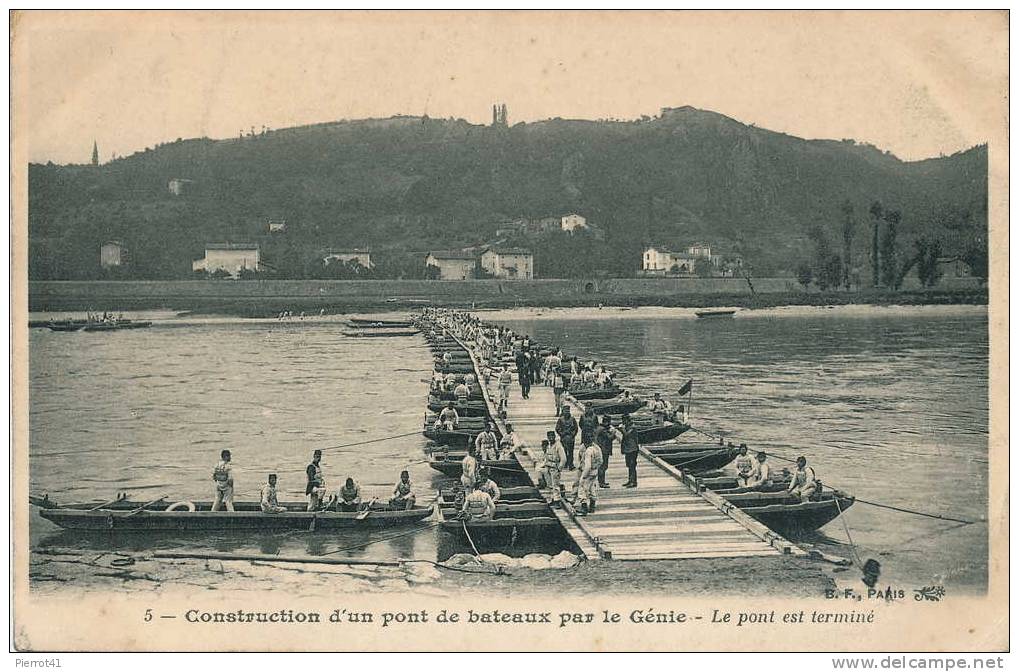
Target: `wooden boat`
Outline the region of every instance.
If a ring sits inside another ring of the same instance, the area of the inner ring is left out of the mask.
[[[569,390],[570,395],[574,397],[577,401],[582,401],[594,399],[610,399],[620,395],[623,391],[621,387],[615,386],[603,388],[581,388]]]
[[[347,321],[358,326],[367,326],[383,328],[392,327],[407,327],[416,325],[410,320],[384,319],[378,319],[359,317],[353,317],[347,320]]]
[[[716,310],[707,310],[695,311],[695,315],[699,318],[703,319],[708,318],[732,318],[737,311],[734,309],[718,309]]]
[[[471,401],[469,400],[465,403],[455,403],[454,408],[461,418],[470,417],[483,417],[488,415],[488,411],[487,406],[483,400]],[[436,399],[430,397],[427,406],[428,410],[437,413],[448,407],[448,401],[443,401]]]
[[[346,330],[341,333],[347,337],[365,338],[378,337],[407,337],[416,335],[420,333],[417,329],[359,329],[355,331]]]
[[[94,531],[139,531],[248,530],[264,531],[301,529],[315,531],[349,528],[379,528],[419,522],[433,514],[433,507],[415,507],[408,510],[391,508],[388,504],[372,503],[369,512],[306,511],[306,502],[280,502],[288,511],[277,514],[262,513],[259,502],[234,502],[235,511],[211,511],[211,502],[192,502],[195,510],[166,511],[171,505],[166,500],[144,506],[139,503],[122,499],[96,509],[95,505],[85,504],[44,506],[39,512],[42,517],[66,529]]]
[[[855,498],[838,490],[824,490],[817,500],[802,501],[783,492],[751,492],[740,494],[726,494],[722,496],[743,511],[771,529],[786,537],[799,537],[822,527],[836,518],[855,503]]]
[[[479,466],[488,468],[492,479],[498,484],[503,483],[499,479],[512,475],[514,479],[520,476],[526,476],[526,471],[515,458],[488,461],[479,459]],[[429,461],[429,466],[447,476],[459,479],[462,475],[462,460],[465,454],[461,452],[459,455],[443,454],[434,454]]]
[[[444,429],[436,429],[430,425],[426,425],[422,432],[425,437],[438,444],[465,449],[468,443],[472,443],[480,432],[484,429],[483,425],[479,426],[462,428],[451,431]],[[498,441],[502,439],[501,434],[497,428],[492,428]]]
[[[51,323],[46,325],[51,331],[62,332],[72,332],[81,330],[86,325],[79,323]]]
[[[590,399],[582,402],[585,408],[591,408],[597,414],[626,414],[633,413],[645,406],[645,402],[634,397],[627,398],[623,396],[607,399]]]
[[[528,537],[544,539],[552,532],[561,528],[557,519],[545,503],[536,506],[532,503],[519,504],[503,503],[501,499],[496,508],[495,517],[489,521],[463,521],[459,516],[459,507],[454,503],[447,501],[436,507],[440,527],[447,532],[460,536],[465,536],[465,529],[473,544],[502,544],[508,542],[512,543]]]
[[[434,370],[444,374],[448,373],[463,374],[474,373],[474,367],[472,363],[441,363],[437,362],[434,366]]]
[[[713,445],[714,444],[698,445],[665,444],[663,445],[645,446],[652,454],[669,464],[689,473],[700,473],[720,469],[731,463],[738,454],[738,448]]]

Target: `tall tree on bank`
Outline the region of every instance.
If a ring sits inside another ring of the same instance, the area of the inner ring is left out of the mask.
[[[879,253],[881,262],[881,281],[884,286],[897,289],[901,286],[902,278],[899,273],[899,263],[897,245],[897,231],[898,225],[901,221],[901,213],[897,210],[891,210],[886,212],[884,217],[886,225],[881,241]]]
[[[883,217],[884,213],[883,207],[880,201],[874,201],[871,205],[869,211],[872,218],[871,262],[872,274],[872,283],[874,287],[880,286],[880,260],[879,245],[880,223]]]
[[[930,239],[923,237],[914,242],[918,252],[915,257],[918,276],[923,287],[932,287],[940,280],[942,273],[939,267],[939,261],[942,251],[941,241],[937,239]]]
[[[814,226],[808,234],[815,244],[814,280],[820,290],[825,291],[831,288],[838,288],[843,281],[843,263],[841,257],[832,250],[831,244],[825,231],[819,226]]]
[[[852,247],[853,240],[855,236],[856,222],[853,205],[847,198],[842,204],[841,209],[843,215],[842,230],[843,253],[842,257],[843,271],[843,285],[847,291],[851,289]]]

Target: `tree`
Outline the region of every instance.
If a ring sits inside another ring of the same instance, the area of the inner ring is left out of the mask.
[[[424,275],[426,280],[437,280],[441,278],[441,271],[439,267],[435,265],[430,264],[426,266]]]
[[[809,263],[805,262],[800,262],[796,269],[797,281],[802,285],[804,290],[807,290],[813,279],[813,271]]]
[[[213,272],[211,274],[211,279],[225,279],[233,277],[229,272],[222,268],[218,268]]]
[[[880,201],[874,201],[871,205],[869,211],[872,218],[871,264],[872,270],[872,283],[874,287],[880,286],[880,258],[879,245],[880,223],[884,215],[883,207]]]
[[[815,247],[814,270],[813,275],[817,285],[822,291],[839,287],[843,280],[843,265],[841,257],[831,249],[831,244],[825,231],[819,226],[814,226],[808,236],[814,241]]]
[[[982,284],[987,282],[988,274],[988,250],[984,239],[981,235],[969,245],[959,257],[968,267],[973,276],[979,278]]]
[[[932,287],[940,280],[942,273],[939,267],[939,260],[942,251],[940,239],[933,239],[921,238],[914,242],[917,249],[916,259],[917,271],[922,287]]]
[[[850,273],[852,265],[852,244],[855,236],[856,222],[853,205],[847,198],[841,206],[843,216],[842,229],[843,255],[842,254],[843,268],[843,285],[847,291],[851,289],[851,280]]]
[[[897,244],[897,227],[901,220],[901,213],[895,210],[885,212],[884,218],[886,226],[880,242],[881,275],[880,276],[881,284],[897,289],[901,287],[902,278],[899,272],[899,264]]]
[[[697,276],[701,278],[706,278],[714,276],[714,267],[708,259],[701,258],[695,261],[694,271]]]

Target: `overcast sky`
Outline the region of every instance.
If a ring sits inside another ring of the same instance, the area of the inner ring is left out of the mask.
[[[519,13],[485,14],[226,14],[48,14],[22,16],[15,30],[15,48],[27,46],[27,58],[15,61],[15,95],[25,95],[15,110],[29,126],[27,154],[31,162],[87,162],[95,138],[103,160],[181,137],[233,137],[250,126],[279,128],[342,119],[424,114],[489,123],[492,102],[506,102],[510,124],[554,117],[631,119],[683,104],[716,111],[746,123],[807,138],[856,138],[911,160],[947,154],[987,141],[987,121],[1007,112],[1007,15],[1003,13],[836,13]]]

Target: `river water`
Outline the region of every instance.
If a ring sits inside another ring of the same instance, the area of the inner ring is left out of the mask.
[[[350,474],[368,496],[388,497],[401,469],[408,469],[420,500],[429,500],[443,478],[427,466],[420,434],[430,354],[422,338],[348,339],[339,317],[289,322],[227,318],[181,318],[158,314],[152,329],[111,333],[58,333],[32,328],[30,335],[30,492],[49,495],[59,502],[111,499],[118,491],[145,502],[167,493],[170,500],[211,498],[211,471],[224,447],[233,451],[238,499],[255,499],[266,473],[279,473],[281,499],[303,499],[304,469],[314,448],[325,449],[323,464],[331,490]],[[806,455],[823,481],[866,499],[968,519],[984,518],[987,504],[987,321],[984,309],[850,309],[746,312],[729,321],[696,321],[688,311],[510,311],[481,314],[588,358],[608,363],[622,384],[642,393],[660,389],[673,395],[684,381],[693,378],[692,424],[708,432],[721,432],[778,455]],[[883,581],[918,587],[937,582],[968,593],[986,588],[987,524],[961,526],[857,504],[844,517],[861,558],[876,557],[884,567]],[[436,529],[385,540],[394,530],[336,537],[303,533],[279,534],[84,535],[62,531],[32,512],[31,546],[121,550],[194,549],[385,558],[440,558],[462,548]],[[852,554],[841,519],[807,541],[847,557]],[[402,433],[411,436],[362,446],[334,447]],[[534,550],[558,551],[556,541]],[[375,540],[370,547],[344,549]]]

